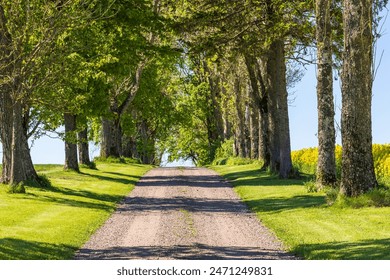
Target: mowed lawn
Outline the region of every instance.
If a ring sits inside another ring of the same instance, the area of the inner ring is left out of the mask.
[[[356,209],[327,206],[324,194],[314,193],[307,193],[302,180],[281,180],[259,171],[259,165],[243,165],[241,166],[213,166],[212,168],[229,180],[235,187],[236,191],[253,211],[257,213],[258,218],[280,238],[291,252],[305,259],[383,259],[390,260],[390,207],[377,208],[369,207]]]
[[[7,194],[5,185],[0,185],[0,259],[71,259],[74,253],[109,216],[115,209],[117,203],[134,188],[135,184],[145,172],[152,168],[151,166],[132,164],[98,164],[98,170],[81,169],[81,173],[63,171],[62,166],[56,165],[37,165],[36,168],[39,174],[44,174],[51,180],[52,188],[35,188],[27,187],[27,194]]]

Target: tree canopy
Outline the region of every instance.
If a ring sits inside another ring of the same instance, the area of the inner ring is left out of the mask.
[[[0,0],[0,127],[3,156],[2,182],[14,185],[27,180],[40,181],[31,162],[29,139],[40,137],[49,131],[57,131],[66,143],[66,168],[78,170],[77,153],[79,148],[79,162],[88,164],[88,142],[93,141],[100,145],[100,158],[117,157],[134,157],[145,163],[159,164],[164,153],[169,153],[171,159],[190,158],[198,165],[210,164],[222,154],[251,158],[263,161],[263,167],[285,179],[297,175],[291,160],[289,114],[289,86],[301,78],[299,63],[309,63],[304,55],[313,48],[317,51],[319,120],[325,120],[319,127],[320,143],[319,177],[318,184],[334,184],[334,135],[332,71],[343,69],[343,132],[345,144],[344,186],[353,184],[349,174],[355,172],[356,157],[364,159],[360,166],[371,166],[369,155],[371,131],[370,127],[363,133],[368,139],[365,147],[353,145],[359,140],[347,136],[357,125],[348,121],[350,101],[363,102],[367,107],[354,105],[360,111],[355,115],[370,122],[370,107],[372,71],[360,72],[353,70],[357,80],[365,81],[359,89],[348,85],[354,81],[348,73],[348,65],[363,64],[372,65],[372,47],[378,35],[378,16],[388,1],[310,1],[248,0],[242,1],[220,0],[173,1],[169,0],[56,0],[52,1],[24,0],[12,1]],[[353,18],[347,16],[350,11],[359,14],[361,22],[370,22],[365,30],[354,29]],[[368,39],[364,45],[358,45],[353,32],[363,32]],[[366,62],[358,61],[353,51],[368,54]],[[360,14],[357,6],[366,6],[369,12]],[[375,177],[363,189],[375,187]],[[354,195],[358,192],[345,187],[347,194]],[[351,92],[361,90],[363,96],[354,96]]]

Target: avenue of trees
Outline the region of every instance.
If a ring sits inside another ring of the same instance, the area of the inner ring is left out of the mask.
[[[190,158],[198,165],[211,163],[224,146],[231,155],[262,160],[265,168],[285,179],[297,175],[292,166],[288,107],[289,103],[288,89],[300,79],[299,63],[317,63],[318,134],[319,156],[317,171],[317,185],[322,186],[336,185],[334,104],[333,97],[333,72],[339,71],[342,82],[342,113],[341,128],[343,149],[341,191],[348,196],[355,196],[374,188],[376,184],[372,155],[371,106],[373,74],[373,47],[378,35],[379,12],[386,6],[387,1],[349,0],[312,0],[308,1],[250,0],[237,1],[229,0],[66,0],[40,1],[36,0],[0,0],[0,134],[3,151],[1,182],[12,186],[28,180],[40,181],[31,160],[29,141],[56,131],[65,143],[65,169],[79,171],[79,164],[92,166],[88,144],[91,140],[100,144],[100,158],[133,157],[144,163],[158,164],[164,152],[169,153],[171,158]],[[316,61],[308,61],[307,52],[316,51]]]

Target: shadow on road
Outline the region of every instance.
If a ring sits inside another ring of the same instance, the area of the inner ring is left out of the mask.
[[[289,254],[271,250],[260,250],[256,247],[224,247],[212,246],[197,243],[190,245],[181,245],[161,247],[157,246],[122,247],[114,247],[107,249],[99,250],[83,249],[77,254],[77,259],[89,259],[110,260],[133,259],[173,259],[206,260],[222,260],[226,259],[230,260],[257,259],[292,259],[293,257]]]

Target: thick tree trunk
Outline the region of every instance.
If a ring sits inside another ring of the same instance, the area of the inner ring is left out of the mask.
[[[23,147],[24,133],[23,129],[22,106],[19,100],[13,104],[13,109],[12,132],[12,142],[11,146],[12,150],[11,154],[12,160],[11,158],[10,183],[11,185],[15,185],[21,182],[25,181],[29,179],[25,171],[24,164],[24,160],[23,162],[24,157],[23,153],[24,151]]]
[[[88,131],[87,127],[79,132],[78,133],[78,147],[79,163],[85,165],[89,166],[92,164],[91,163],[89,155],[89,148],[88,135]]]
[[[275,40],[271,45],[268,54],[267,66],[268,84],[268,91],[269,95],[268,102],[269,115],[268,113],[269,127],[270,164],[271,171],[279,174],[280,178],[288,178],[292,172],[291,150],[289,124],[288,107],[288,97],[286,85],[286,68],[284,50],[284,42],[281,40]]]
[[[23,129],[24,134],[23,135],[23,140],[21,144],[22,144],[23,158],[24,168],[27,178],[39,181],[38,175],[37,174],[32,161],[30,147],[28,143],[28,138],[27,133],[28,129],[29,128],[24,126]]]
[[[372,1],[364,0],[344,0],[344,7],[343,17],[344,27],[344,50],[342,80],[342,119],[341,123],[342,129],[342,169],[341,192],[348,196],[356,196],[368,191],[377,185],[374,169],[372,150],[372,133],[371,114],[372,92],[372,63],[373,47],[372,24],[373,20],[372,16]]]
[[[12,143],[12,117],[13,113],[12,104],[12,100],[10,95],[11,89],[8,85],[1,83],[0,86],[0,133],[3,151],[2,160],[2,172],[0,182],[7,184],[11,181],[11,177]],[[10,64],[10,50],[9,46],[11,43],[11,38],[6,27],[7,22],[2,5],[0,5],[0,75],[0,80],[9,75],[10,67],[3,67]]]
[[[316,24],[317,52],[317,80],[318,136],[318,160],[316,178],[317,184],[322,187],[336,184],[335,142],[334,112],[333,89],[332,60],[332,47],[331,34],[332,36],[330,10],[332,0],[316,0]]]
[[[279,99],[279,110],[280,132],[280,167],[279,176],[282,178],[287,178],[291,176],[293,171],[291,156],[291,152],[290,129],[289,125],[288,102],[288,97],[286,77],[286,66],[284,50],[284,42],[282,41],[277,42],[278,48],[278,65],[279,81],[277,84],[280,86],[278,95]]]
[[[102,118],[102,140],[101,145],[100,156],[104,158],[113,157],[120,157],[122,154],[122,132],[119,120],[109,120]]]
[[[268,58],[266,63],[267,67],[267,79],[268,77],[267,86],[267,90],[269,94],[268,103],[268,112],[269,128],[268,135],[270,158],[270,170],[274,173],[278,173],[280,169],[280,147],[279,130],[279,126],[278,101],[277,90],[275,82],[277,75],[278,75],[277,70],[276,56],[273,52],[275,51],[269,51]],[[275,47],[271,46],[271,50]]]
[[[10,183],[11,177],[11,171],[12,149],[12,116],[13,112],[12,107],[12,102],[9,94],[6,92],[4,87],[0,87],[0,133],[2,145],[2,172],[0,182],[6,184]]]
[[[66,113],[64,114],[65,136],[65,162],[64,169],[67,170],[73,170],[78,172],[79,171],[79,167],[78,163],[77,154],[76,133],[75,135],[76,127],[76,116],[72,114]]]

